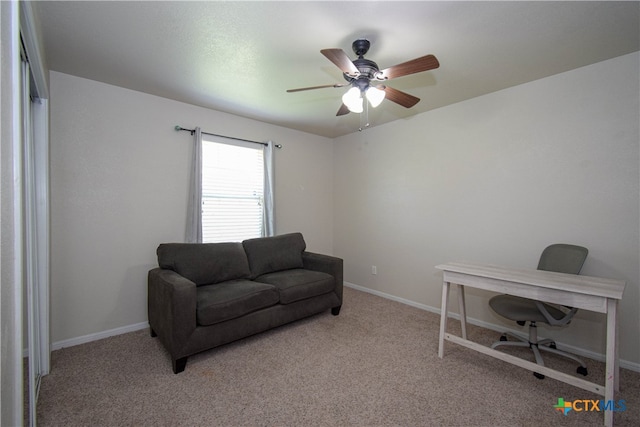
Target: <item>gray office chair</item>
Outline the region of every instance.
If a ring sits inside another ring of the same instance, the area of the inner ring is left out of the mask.
[[[491,348],[503,346],[529,347],[533,351],[537,365],[545,366],[540,350],[560,355],[571,359],[581,364],[577,369],[578,373],[586,376],[588,372],[584,362],[572,354],[557,349],[554,341],[550,339],[538,340],[536,323],[541,322],[554,326],[563,326],[569,323],[577,311],[577,308],[553,305],[530,299],[508,295],[499,295],[490,299],[489,305],[496,313],[523,326],[529,321],[529,335],[528,340],[506,332],[501,336],[499,341],[492,344]],[[579,274],[589,250],[580,246],[565,244],[553,244],[544,249],[540,258],[537,269],[542,270],[572,274]],[[544,379],[544,375],[534,372],[535,376],[540,379]],[[518,340],[519,341],[507,341],[507,335]]]

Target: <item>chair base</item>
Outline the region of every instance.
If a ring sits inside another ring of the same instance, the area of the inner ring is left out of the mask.
[[[534,354],[535,359],[537,364],[541,366],[545,366],[540,350],[568,358],[575,361],[580,365],[575,372],[585,376],[588,375],[586,364],[576,356],[570,353],[558,350],[554,341],[550,339],[545,339],[538,341],[537,336],[537,328],[534,322],[531,322],[529,329],[529,339],[527,340],[513,334],[506,332],[502,334],[499,341],[493,343],[490,348],[494,349],[499,346],[524,347],[530,348]],[[541,379],[545,379],[544,375],[534,372],[535,377]],[[518,341],[508,341],[507,336],[510,336]]]

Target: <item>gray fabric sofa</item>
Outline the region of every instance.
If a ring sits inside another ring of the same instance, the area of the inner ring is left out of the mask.
[[[330,309],[333,315],[338,315],[342,304],[343,278],[343,261],[339,258],[306,251],[306,244],[300,232],[277,236],[252,239],[239,243],[216,243],[202,244],[168,243],[159,245],[157,252],[159,267],[148,272],[148,313],[151,335],[158,337],[171,356],[174,373],[183,372],[188,356]]]

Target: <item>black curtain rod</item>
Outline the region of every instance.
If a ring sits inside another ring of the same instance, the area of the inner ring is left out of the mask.
[[[221,137],[224,138],[246,142],[258,144],[265,146],[269,145],[268,144],[264,142],[253,141],[240,138],[221,135],[207,132],[201,131],[202,134]],[[195,129],[190,129],[182,128],[181,126],[177,125],[173,128],[177,131],[187,131],[191,133],[192,136],[195,132]],[[275,144],[273,145],[277,148],[282,148],[282,144]]]

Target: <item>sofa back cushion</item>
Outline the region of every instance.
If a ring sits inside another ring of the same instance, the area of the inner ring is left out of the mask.
[[[243,241],[242,244],[247,255],[251,272],[251,278],[255,278],[263,274],[284,270],[299,268],[303,266],[302,254],[306,248],[306,244],[301,233],[292,233],[276,236],[251,239]]]
[[[247,279],[250,275],[249,264],[241,242],[235,243],[167,243],[159,245],[157,251],[158,261],[160,268],[172,270],[192,281],[198,286],[212,284],[235,279]]]

